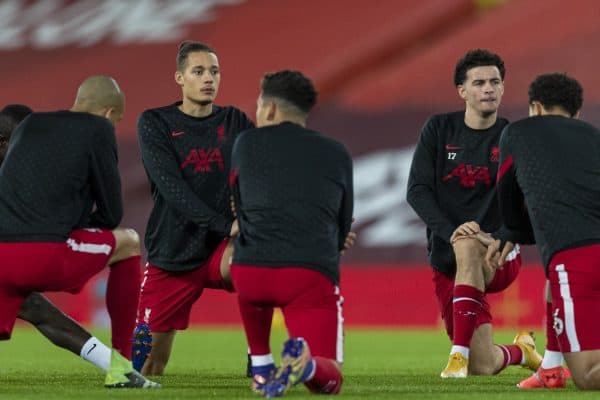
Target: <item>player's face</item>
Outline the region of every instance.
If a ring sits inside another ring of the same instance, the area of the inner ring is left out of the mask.
[[[218,91],[220,80],[220,73],[218,60],[216,55],[212,53],[201,51],[188,53],[186,66],[184,71],[177,71],[175,75],[176,82],[181,86],[184,99],[200,105],[207,105],[213,103],[216,97]]]
[[[499,108],[504,90],[504,84],[501,77],[500,72],[496,66],[482,66],[468,69],[464,84],[458,86],[458,91],[460,96],[465,102],[467,108],[483,116],[495,113]]]

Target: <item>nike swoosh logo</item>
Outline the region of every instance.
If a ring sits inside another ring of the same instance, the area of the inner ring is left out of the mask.
[[[445,146],[446,150],[458,150],[463,148],[460,146],[455,146],[447,145]]]
[[[174,131],[170,133],[172,137],[177,137],[182,135],[186,132],[182,131]]]
[[[94,343],[90,349],[86,354],[87,355],[88,355],[94,350],[97,345],[97,344]]]

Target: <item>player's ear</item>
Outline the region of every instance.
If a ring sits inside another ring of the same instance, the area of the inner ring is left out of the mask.
[[[535,116],[539,116],[543,115],[543,111],[544,111],[542,104],[538,101],[532,101],[529,107],[529,115],[530,117]]]
[[[174,78],[176,82],[179,86],[183,86],[183,74],[181,71],[177,70],[174,75]]]
[[[272,121],[274,120],[278,110],[276,102],[272,101],[269,101],[267,108],[266,118],[268,121]]]
[[[572,117],[572,118],[577,119],[579,119],[581,115],[581,111],[579,109]]]
[[[465,101],[467,100],[466,95],[466,90],[464,86],[464,85],[460,84],[462,85],[457,85],[457,91],[459,96]]]

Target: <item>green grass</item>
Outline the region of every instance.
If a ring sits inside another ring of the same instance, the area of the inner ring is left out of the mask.
[[[208,398],[231,399],[255,399],[260,398],[249,390],[250,380],[244,377],[246,357],[245,339],[240,329],[223,329],[192,330],[179,333],[176,339],[174,350],[166,375],[156,379],[163,384],[163,389],[154,391],[126,390],[107,390],[102,387],[104,376],[102,372],[79,358],[50,344],[34,330],[19,328],[14,333],[12,341],[0,343],[0,399],[191,399]],[[565,390],[540,390],[523,392],[515,387],[515,383],[530,374],[527,370],[512,367],[495,377],[470,377],[465,380],[441,380],[438,374],[445,364],[449,345],[446,336],[440,331],[360,330],[347,330],[346,337],[344,374],[345,379],[341,399],[486,399],[586,399],[597,398],[599,394],[576,391],[571,381]],[[291,390],[286,397],[297,399],[315,399],[302,386]],[[282,331],[276,331],[273,338],[273,350],[277,353],[284,338]],[[512,332],[496,334],[498,341],[509,342],[512,338]],[[95,332],[102,340],[107,341],[107,333]]]

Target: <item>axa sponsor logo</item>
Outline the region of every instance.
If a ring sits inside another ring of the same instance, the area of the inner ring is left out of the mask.
[[[180,0],[176,1],[154,0],[111,0],[97,1],[93,0],[83,1],[49,0],[38,1],[4,0],[0,2],[0,49],[13,49],[28,46],[35,48],[53,48],[70,45],[85,47],[91,46],[102,41],[107,41],[117,45],[133,43],[153,43],[170,42],[182,39],[188,34],[186,25],[209,22],[215,19],[214,10],[216,6],[240,3],[244,0]]]
[[[187,155],[185,161],[180,165],[180,169],[183,170],[189,166],[193,166],[193,172],[209,172],[213,170],[213,166],[223,171],[225,168],[221,152],[219,148],[210,148],[208,149],[191,149]]]
[[[459,179],[459,184],[466,188],[474,188],[479,181],[487,187],[491,187],[491,179],[488,167],[478,166],[474,166],[470,164],[460,163],[447,175],[441,180],[446,183],[456,177]]]

